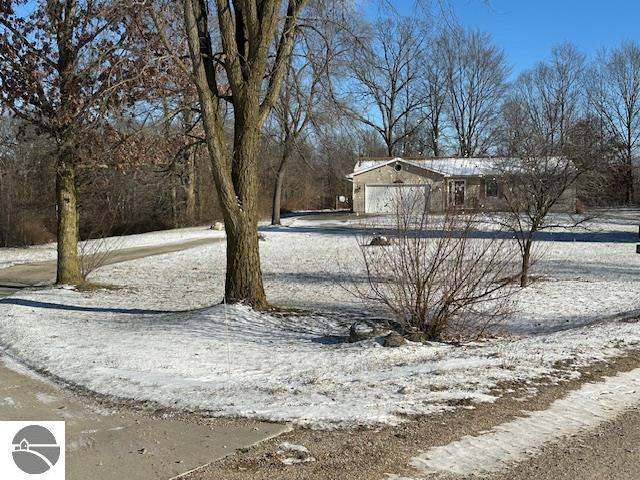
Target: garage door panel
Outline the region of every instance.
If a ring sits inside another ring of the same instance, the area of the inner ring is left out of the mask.
[[[400,202],[404,205],[416,210],[428,208],[430,195],[430,185],[426,184],[422,185],[390,184],[386,185],[365,185],[365,213],[393,213],[396,209],[396,205]]]

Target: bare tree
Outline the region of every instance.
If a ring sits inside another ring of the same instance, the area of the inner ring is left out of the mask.
[[[473,233],[477,219],[470,215],[448,212],[443,215],[430,214],[424,207],[424,200],[420,195],[402,194],[394,201],[394,231],[388,242],[371,242],[369,237],[358,238],[361,256],[366,274],[366,283],[355,281],[345,287],[361,300],[385,306],[390,309],[405,335],[420,331],[427,340],[475,339],[497,324],[503,315],[508,312],[509,299],[514,291],[511,286],[516,252],[514,243],[509,239],[501,238],[499,234],[487,239],[473,239]]]
[[[601,120],[604,128],[609,135],[613,138],[619,149],[620,162],[623,166],[625,181],[625,202],[630,205],[634,200],[634,176],[633,159],[637,157],[640,144],[640,46],[636,43],[630,42],[623,44],[611,52],[601,52],[593,69],[593,75],[590,87],[590,100]]]
[[[536,139],[531,133],[529,126],[529,118],[524,103],[516,96],[509,95],[506,99],[501,108],[501,117],[496,141],[499,155],[506,156],[517,156],[523,152],[532,151],[531,141],[535,143]]]
[[[486,153],[491,146],[494,139],[501,103],[508,87],[506,82],[509,71],[504,53],[492,43],[489,35],[478,31],[470,31],[457,26],[446,32],[440,40],[445,57],[448,98],[448,115],[457,135],[458,155],[466,157]]]
[[[217,0],[210,11],[206,0],[182,0],[183,20],[191,65],[174,52],[174,60],[192,81],[197,89],[203,129],[211,163],[214,180],[225,223],[227,238],[227,259],[225,289],[225,301],[230,302],[244,302],[256,308],[267,308],[268,304],[264,290],[260,262],[257,228],[258,163],[265,122],[279,95],[295,43],[301,14],[308,0],[291,0],[269,1],[245,0],[239,1]],[[171,39],[166,37],[162,11],[151,4],[149,11],[163,43],[169,52],[176,51]],[[231,108],[233,119],[233,137],[231,145],[225,133],[225,117],[226,105]],[[220,44],[215,43],[210,24],[211,18],[216,23]]]
[[[515,91],[520,100],[528,118],[528,128],[532,136],[536,138],[539,145],[545,145],[547,149],[543,154],[548,155],[554,155],[562,151],[569,130],[580,116],[583,103],[584,56],[573,45],[566,43],[553,47],[550,61],[539,63],[533,70],[522,73],[516,83]]]
[[[592,170],[606,154],[607,145],[600,141],[597,131],[597,127],[592,120],[588,119],[581,122],[576,122],[566,133],[563,156],[550,156],[543,153],[549,149],[543,144],[525,154],[520,144],[518,151],[520,156],[504,159],[498,162],[498,170],[501,183],[500,187],[505,213],[497,216],[497,222],[513,232],[520,248],[521,258],[520,285],[525,288],[530,282],[530,269],[533,257],[533,246],[539,231],[560,227],[569,228],[575,227],[589,219],[585,215],[576,215],[576,187],[578,179]],[[567,215],[561,220],[549,214],[553,212],[561,212]]]
[[[423,84],[424,94],[425,99],[423,113],[426,117],[428,145],[434,157],[441,156],[443,152],[442,139],[444,128],[444,122],[445,110],[447,102],[447,71],[446,58],[441,38],[436,38],[428,49],[425,56]]]
[[[424,40],[421,30],[415,21],[407,18],[381,20],[368,27],[368,31],[354,43],[351,55],[347,61],[346,75],[347,79],[342,92],[336,100],[342,111],[354,119],[378,133],[384,142],[387,155],[410,154],[414,152],[399,151],[405,140],[419,130],[425,118],[419,113],[426,102],[419,87],[421,77],[420,68],[423,56]]]
[[[57,237],[58,245],[57,283],[78,284],[83,281],[78,253],[78,206],[76,176],[83,144],[82,133],[97,124],[105,112],[110,110],[125,97],[133,98],[136,89],[123,89],[134,71],[138,76],[144,73],[142,66],[136,63],[129,50],[132,35],[125,20],[127,12],[122,4],[111,0],[101,1],[55,0],[26,3],[17,0],[0,2],[0,101],[14,115],[52,140],[56,162]]]
[[[326,110],[323,106],[326,97],[323,93],[325,82],[330,82],[332,77],[331,64],[337,53],[333,50],[332,29],[318,26],[312,29],[303,29],[299,36],[299,40],[288,66],[283,88],[274,107],[272,117],[281,150],[281,155],[277,165],[272,201],[272,225],[280,225],[280,217],[282,190],[286,169],[295,153],[300,154],[301,141],[310,127],[318,127]]]

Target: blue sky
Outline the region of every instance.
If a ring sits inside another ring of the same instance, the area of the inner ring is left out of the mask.
[[[635,40],[640,42],[640,0],[448,0],[452,7],[459,22],[466,26],[475,27],[491,34],[496,44],[504,50],[513,69],[514,76],[523,70],[532,67],[538,61],[547,57],[552,45],[569,40],[592,59],[601,47],[614,47],[624,40]],[[413,2],[409,0],[392,0],[402,14],[410,14]]]

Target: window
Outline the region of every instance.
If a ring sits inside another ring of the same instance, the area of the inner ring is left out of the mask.
[[[492,197],[494,198],[498,197],[498,183],[496,179],[495,178],[491,178],[486,180],[486,197]]]

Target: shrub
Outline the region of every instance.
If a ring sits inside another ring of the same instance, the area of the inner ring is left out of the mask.
[[[16,243],[20,245],[34,245],[47,243],[55,241],[55,235],[46,228],[43,221],[37,219],[21,220],[15,227],[14,234],[16,238]]]
[[[491,326],[497,324],[509,311],[510,297],[516,291],[510,279],[517,274],[517,244],[498,232],[488,238],[473,238],[473,225],[477,222],[473,214],[464,214],[450,211],[442,215],[433,215],[424,209],[424,201],[406,194],[394,200],[394,240],[386,247],[370,248],[371,237],[359,237],[360,253],[366,276],[365,283],[354,281],[346,288],[363,301],[388,307],[406,336],[419,331],[429,340],[466,339],[478,338]]]

